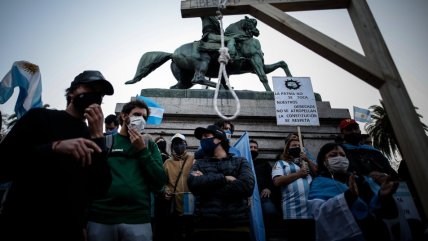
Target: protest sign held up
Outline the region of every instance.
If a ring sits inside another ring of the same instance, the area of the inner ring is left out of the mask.
[[[320,126],[315,97],[312,88],[311,82],[309,77],[273,77],[273,86],[274,90],[277,124],[278,125],[307,126]]]

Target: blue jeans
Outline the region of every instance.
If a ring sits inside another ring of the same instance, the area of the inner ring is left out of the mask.
[[[89,241],[118,241],[122,240],[141,241],[152,241],[152,229],[150,223],[138,224],[123,224],[125,223],[117,224],[104,224],[92,222],[88,222],[87,231]]]

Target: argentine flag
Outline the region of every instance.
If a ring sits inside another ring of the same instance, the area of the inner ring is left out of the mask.
[[[255,184],[252,197],[252,204],[250,210],[250,220],[252,240],[255,241],[265,241],[265,230],[261,205],[261,201],[257,184],[257,181],[249,144],[249,137],[248,132],[245,132],[236,142],[234,146],[236,148],[240,151],[241,155],[247,159],[249,163],[255,179]]]
[[[354,117],[355,121],[362,122],[370,122],[371,118],[370,114],[370,110],[357,107],[354,106],[353,108],[354,112]]]
[[[152,99],[139,95],[141,96],[137,96],[137,99],[145,102],[148,106],[150,110],[150,114],[147,121],[147,124],[152,125],[160,125],[162,121],[163,118],[164,108],[157,103],[153,100]]]
[[[42,91],[41,74],[38,66],[29,62],[25,61],[16,61],[12,66],[11,70],[7,73],[0,83],[0,104],[4,104],[12,96],[15,87],[19,87],[19,94],[15,106],[15,113],[18,119],[23,116],[26,112],[32,108],[38,107],[42,107],[41,94]]]

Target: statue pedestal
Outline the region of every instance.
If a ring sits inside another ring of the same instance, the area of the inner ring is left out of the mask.
[[[178,132],[186,136],[187,142],[191,151],[195,151],[199,145],[199,141],[193,135],[195,128],[208,126],[220,118],[215,111],[213,104],[214,90],[210,89],[190,89],[182,90],[160,89],[142,89],[141,95],[152,99],[161,105],[165,110],[162,124],[157,126],[147,126],[146,132],[156,137],[160,135],[164,136],[170,146],[170,138]],[[242,106],[238,117],[232,121],[235,127],[235,131],[232,137],[232,144],[247,130],[250,139],[254,139],[258,142],[260,153],[259,158],[274,162],[277,155],[283,151],[285,137],[292,132],[297,132],[297,126],[277,126],[276,119],[274,97],[273,92],[237,90],[236,93]],[[317,101],[317,108],[320,120],[320,126],[301,126],[301,131],[304,138],[305,147],[316,157],[321,146],[327,142],[332,142],[339,133],[338,125],[343,118],[350,118],[349,109],[332,109],[329,102]],[[236,112],[236,102],[229,91],[221,90],[218,96],[217,106],[223,115],[230,116]],[[116,113],[120,113],[123,103],[117,103],[116,108]]]

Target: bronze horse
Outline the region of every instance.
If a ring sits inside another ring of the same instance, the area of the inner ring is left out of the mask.
[[[192,43],[187,43],[177,48],[173,54],[159,51],[153,51],[144,53],[139,62],[134,78],[124,84],[131,84],[136,83],[169,60],[172,60],[171,65],[172,72],[178,83],[170,87],[172,89],[187,89],[197,84],[215,87],[216,83],[205,78],[218,78],[219,64],[218,59],[219,55],[218,51],[211,51],[207,49],[201,50],[199,46],[205,44],[200,41],[196,41]],[[236,52],[226,66],[227,76],[248,73],[253,73],[257,75],[267,91],[271,91],[266,74],[270,73],[279,68],[283,69],[287,76],[292,76],[287,65],[283,60],[269,65],[265,65],[260,42],[252,36],[259,36],[259,32],[256,19],[245,18],[228,26],[225,31],[225,35],[228,39],[233,38],[235,41]],[[211,43],[211,47],[216,44],[220,47],[219,43]],[[227,88],[223,80],[222,86]]]

